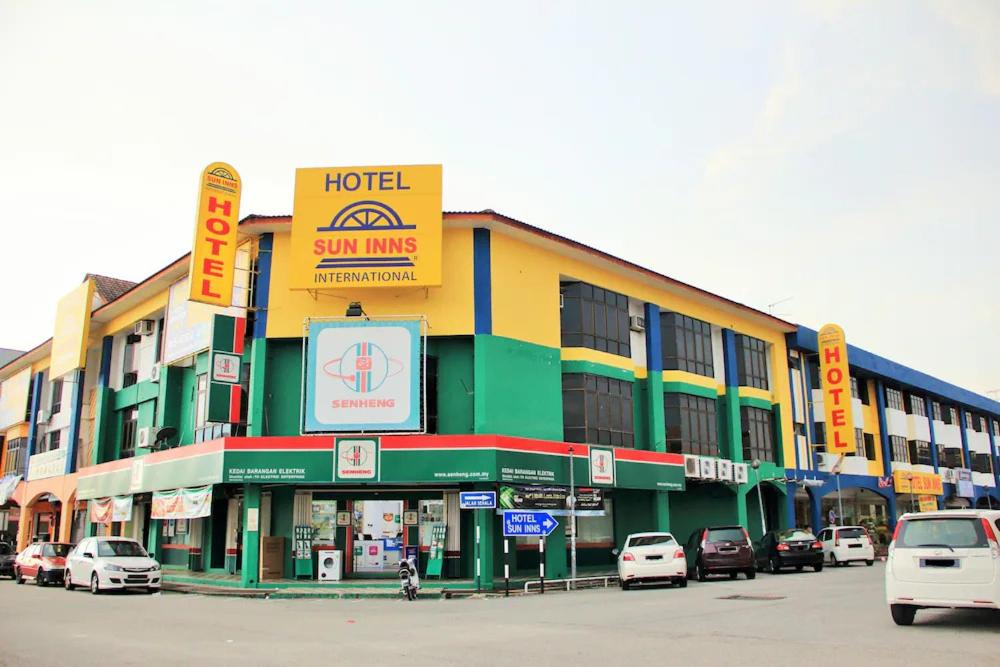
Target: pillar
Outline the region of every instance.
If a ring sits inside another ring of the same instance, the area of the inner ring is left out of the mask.
[[[162,564],[163,559],[163,555],[161,551],[162,533],[162,520],[151,518],[148,532],[147,543],[145,547],[147,551],[155,555]]]
[[[567,517],[556,517],[558,524],[554,532],[546,538],[545,551],[545,579],[563,579],[569,577],[568,566],[568,542],[566,537]]]
[[[655,530],[662,532],[669,532],[670,528],[669,492],[663,491],[653,491],[653,515]]]
[[[60,515],[58,530],[58,541],[64,543],[71,543],[72,526],[75,502],[63,502]]]
[[[812,524],[811,528],[816,534],[826,526],[825,521],[822,515],[822,500],[823,494],[819,490],[815,491],[808,491],[810,499],[810,520]],[[825,491],[826,487],[820,487]]]
[[[259,484],[244,484],[243,519],[243,535],[242,546],[243,552],[241,570],[241,587],[246,588],[256,588],[259,568],[259,533],[261,489]]]
[[[798,485],[794,483],[786,483],[785,508],[785,515],[783,528],[792,528],[799,527],[797,525],[795,510],[795,497],[798,489]]]
[[[253,437],[266,435],[264,415],[265,411],[267,359],[267,338],[253,338],[251,342],[250,357],[250,374],[248,394],[247,423],[247,435]]]
[[[966,425],[967,413],[965,409],[960,407],[959,410],[960,431],[963,456],[964,467],[970,469],[972,468],[971,460],[971,456],[968,443],[968,438]]]
[[[36,440],[38,436],[37,419],[39,409],[41,405],[42,397],[43,373],[39,372],[34,375],[30,400],[28,445],[24,463],[23,476],[26,483],[29,479],[29,469],[30,459],[35,449]]]
[[[105,336],[102,341],[101,361],[95,395],[95,415],[93,437],[92,458],[89,464],[98,464],[107,459],[105,442],[108,438],[108,423],[113,413],[112,399],[114,391],[109,388],[113,340],[113,336]]]
[[[31,525],[34,514],[31,505],[25,504],[21,506],[18,526],[17,543],[17,549],[19,552],[28,546],[30,542],[31,532]]]
[[[936,437],[934,428],[933,409],[932,402],[929,397],[925,397],[925,410],[927,417],[929,427],[930,447],[931,460],[935,475],[939,473],[940,462],[938,456]],[[944,509],[944,495],[939,495],[936,500],[938,509]]]
[[[480,566],[480,588],[491,591],[494,587],[495,567],[495,554],[498,542],[501,538],[502,526],[496,520],[496,509],[478,509],[474,511],[478,521],[480,536],[479,552]],[[473,573],[475,577],[475,565],[474,565]]]
[[[85,369],[81,368],[74,372],[74,383],[71,394],[71,413],[68,433],[67,452],[65,474],[71,474],[77,470],[77,451],[80,434],[80,427],[84,395]],[[63,539],[67,543],[68,539]]]

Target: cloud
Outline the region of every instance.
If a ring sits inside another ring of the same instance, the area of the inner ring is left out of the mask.
[[[982,92],[995,96],[1000,96],[1000,4],[992,0],[935,0],[931,5],[939,15],[965,34],[971,46],[976,62],[979,86]]]

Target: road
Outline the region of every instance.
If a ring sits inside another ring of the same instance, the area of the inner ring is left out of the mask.
[[[687,589],[594,590],[505,599],[421,600],[411,603],[392,600],[253,600],[177,594],[120,594],[100,596],[0,581],[0,665],[311,665],[359,662],[374,665],[507,665],[519,660],[528,666],[578,664],[617,665],[636,660],[661,663],[708,664],[737,661],[749,664],[788,665],[903,664],[912,665],[997,664],[1000,611],[921,611],[911,628],[893,626],[882,598],[882,564],[812,572],[760,576],[755,580],[692,582]],[[721,599],[731,595],[781,597],[768,600]]]

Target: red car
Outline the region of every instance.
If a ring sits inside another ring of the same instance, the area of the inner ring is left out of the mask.
[[[34,543],[25,549],[16,557],[14,567],[14,579],[19,584],[23,584],[26,579],[33,579],[35,583],[42,586],[52,583],[62,583],[65,569],[65,558],[73,546],[72,544],[48,542]]]

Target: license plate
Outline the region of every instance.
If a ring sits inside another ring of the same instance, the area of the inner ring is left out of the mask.
[[[852,545],[848,545],[850,549],[857,548],[861,548],[862,545],[858,544],[850,544]]]
[[[662,560],[663,556],[661,555],[650,555],[645,557],[647,561],[648,560]]]
[[[960,568],[960,559],[931,558],[933,559],[920,559],[920,567],[949,568]]]

